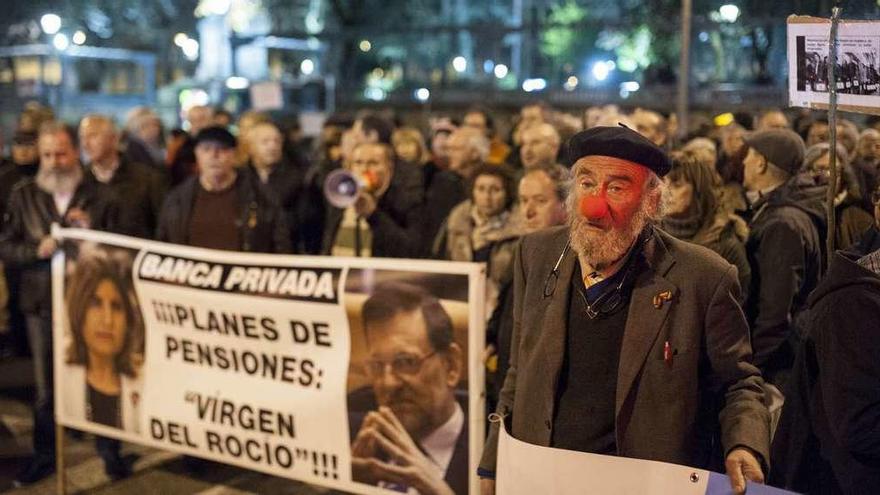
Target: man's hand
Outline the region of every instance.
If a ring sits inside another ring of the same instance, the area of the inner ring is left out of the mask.
[[[89,214],[80,208],[73,208],[68,211],[65,217],[68,224],[73,227],[89,229],[91,225],[91,222]]]
[[[40,242],[37,248],[36,252],[38,259],[47,259],[51,258],[54,253],[57,249],[57,241],[50,236],[45,236]]]
[[[376,475],[367,461],[375,457],[377,453],[375,437],[375,422],[373,413],[369,413],[364,420],[358,433],[352,443],[352,477],[354,481],[374,485],[381,481]]]
[[[433,461],[424,455],[391,410],[383,405],[378,411],[369,413],[364,423],[370,425],[362,428],[358,435],[361,441],[356,440],[352,450],[352,461],[353,477],[357,481],[385,482],[414,488],[422,495],[455,495],[443,479],[443,473]],[[385,462],[374,457],[364,458],[357,453],[367,452],[368,441],[374,442],[374,446],[388,455],[392,462]],[[361,476],[355,477],[355,472]]]
[[[731,485],[734,492],[739,495],[744,494],[746,489],[746,481],[764,484],[764,477],[759,460],[752,450],[744,447],[737,447],[730,452],[727,457],[725,463],[726,472],[730,479]]]
[[[377,200],[370,194],[362,191],[358,196],[354,204],[354,208],[355,212],[358,216],[366,219],[374,213],[377,207]]]
[[[496,483],[494,479],[486,478],[480,478],[480,491],[481,495],[495,495],[495,489]]]

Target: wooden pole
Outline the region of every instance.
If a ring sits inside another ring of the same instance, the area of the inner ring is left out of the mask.
[[[55,427],[56,461],[56,493],[59,495],[66,495],[66,481],[64,455],[64,427],[56,422]]]
[[[689,80],[690,66],[689,59],[691,35],[692,0],[683,0],[681,14],[681,51],[677,93],[677,106],[676,110],[678,122],[677,136],[671,136],[683,140],[687,134],[688,130],[689,90]]]
[[[829,44],[828,67],[829,95],[829,129],[830,133],[829,166],[830,176],[826,199],[827,231],[826,244],[827,258],[829,266],[835,250],[836,225],[835,206],[834,202],[837,195],[837,184],[839,175],[836,150],[837,142],[837,109],[838,101],[836,71],[837,58],[839,17],[841,12],[841,7],[833,7],[832,12]]]

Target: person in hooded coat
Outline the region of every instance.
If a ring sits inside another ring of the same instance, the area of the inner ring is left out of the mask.
[[[810,317],[805,340],[798,351],[783,412],[771,452],[773,463],[769,479],[770,484],[799,492],[828,495],[845,494],[874,494],[880,492],[880,324],[880,249],[866,256],[838,251],[832,260],[826,277],[810,296],[808,306]]]
[[[745,309],[750,323],[755,364],[760,368],[766,381],[783,390],[786,378],[794,359],[794,349],[803,329],[802,314],[809,294],[816,286],[823,271],[823,254],[826,224],[824,202],[827,188],[815,175],[801,172],[805,149],[801,137],[789,130],[769,130],[757,132],[745,138],[749,151],[744,161],[744,183],[751,206],[750,232],[746,248],[752,270],[750,293]]]

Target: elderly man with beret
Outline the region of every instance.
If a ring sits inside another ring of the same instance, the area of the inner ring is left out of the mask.
[[[763,403],[763,381],[757,368],[752,365],[748,326],[738,302],[740,294],[735,268],[705,248],[679,241],[652,225],[661,213],[662,178],[672,165],[663,151],[647,139],[626,127],[596,127],[573,136],[567,147],[572,177],[568,225],[537,232],[523,238],[514,266],[514,325],[510,365],[496,412],[506,417],[512,436],[528,443],[557,448],[682,464],[701,468],[726,469],[735,492],[743,493],[746,480],[761,482],[769,460],[769,415]],[[498,431],[497,423],[491,429],[479,470],[484,494],[494,492]]]

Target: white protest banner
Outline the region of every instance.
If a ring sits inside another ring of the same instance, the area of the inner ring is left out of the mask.
[[[84,230],[56,229],[52,235],[62,240],[63,250],[53,261],[53,322],[56,419],[62,425],[126,441],[201,457],[275,475],[357,493],[388,493],[402,490],[430,494],[449,487],[456,493],[477,493],[476,467],[484,438],[483,367],[480,360],[484,342],[483,301],[485,274],[481,264],[253,254],[185,247]]]
[[[841,20],[839,25],[836,73],[838,96],[838,106],[839,110],[866,113],[880,113],[880,22]],[[830,29],[830,20],[821,18],[798,16],[789,16],[788,24],[789,105],[827,110],[829,102],[828,69]]]
[[[500,430],[498,447],[496,488],[499,495],[530,495],[538,493],[550,493],[556,495],[579,495],[585,493],[593,493],[607,495],[627,495],[631,494],[648,495],[733,495],[728,476],[710,471],[661,462],[634,459],[551,448],[529,444],[513,438],[507,431],[502,420]],[[749,495],[783,495],[793,493],[787,491],[749,482],[746,491]]]

